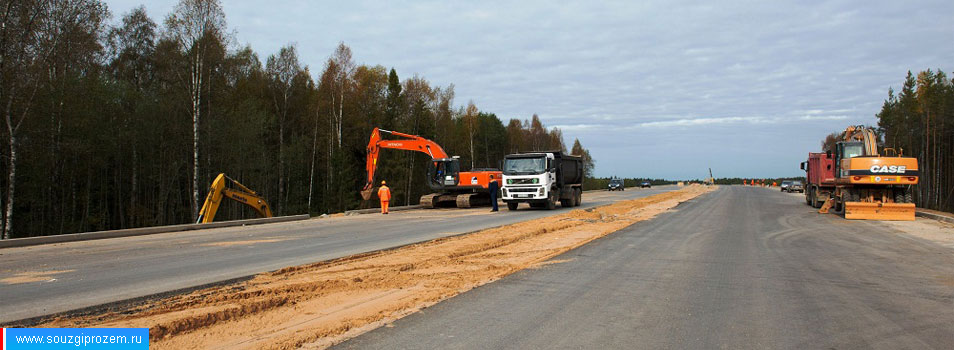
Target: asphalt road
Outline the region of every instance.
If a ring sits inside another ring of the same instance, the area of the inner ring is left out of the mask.
[[[463,294],[341,344],[334,349],[717,349],[783,348],[788,349],[954,349],[954,249],[898,232],[876,221],[849,221],[830,215],[818,215],[803,203],[803,197],[760,188],[729,186],[678,206],[676,211],[630,227],[554,258],[568,261],[525,270]]]
[[[413,243],[556,214],[568,210],[559,208],[553,211],[530,209],[523,203],[518,211],[510,212],[504,207],[500,213],[490,213],[487,208],[414,210],[394,212],[386,216],[378,214],[327,218],[283,223],[159,234],[153,235],[15,248],[0,249],[0,324],[40,316],[130,299],[242,277],[268,271]],[[675,190],[674,185],[649,189],[631,189],[621,192],[599,191],[584,193],[583,208]]]

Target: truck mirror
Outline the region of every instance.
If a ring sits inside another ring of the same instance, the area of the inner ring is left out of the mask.
[[[800,168],[801,170],[805,170],[806,166],[805,168],[805,162],[801,162],[800,164]]]

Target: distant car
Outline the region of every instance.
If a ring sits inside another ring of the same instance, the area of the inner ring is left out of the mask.
[[[611,179],[608,185],[608,191],[625,191],[624,181],[621,179]]]
[[[803,181],[794,180],[788,188],[788,192],[790,193],[795,192],[804,193],[804,186],[802,182]]]
[[[643,188],[651,188],[651,183],[648,181],[644,181],[640,183],[640,187]]]
[[[788,188],[792,185],[793,181],[787,180],[784,181],[783,180],[780,186],[780,191],[783,192],[789,192]]]

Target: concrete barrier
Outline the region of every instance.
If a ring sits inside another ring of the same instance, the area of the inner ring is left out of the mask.
[[[950,223],[954,223],[954,216],[945,215],[924,211],[920,210],[916,210],[915,216],[918,216],[939,221]]]
[[[135,236],[206,229],[228,227],[274,223],[303,220],[310,218],[308,214],[299,215],[227,221],[198,224],[187,224],[149,227],[69,234],[0,240],[0,249],[5,248],[21,247],[46,244],[82,241]]]

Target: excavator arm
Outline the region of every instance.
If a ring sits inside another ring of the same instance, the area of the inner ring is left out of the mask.
[[[244,204],[250,207],[263,217],[273,217],[272,213],[266,201],[254,191],[231,178],[227,177],[224,173],[220,173],[213,181],[209,192],[197,219],[196,223],[207,223],[212,222],[221,203],[223,198],[228,198],[240,203]]]
[[[879,155],[877,143],[878,138],[872,129],[859,124],[858,126],[850,126],[844,131],[843,141],[860,141],[863,143],[865,151],[865,155],[870,156],[877,156]]]
[[[396,149],[421,152],[427,154],[433,159],[449,158],[446,152],[435,142],[419,136],[375,128],[372,132],[367,149],[367,154],[366,169],[367,175],[366,184],[361,192],[362,197],[365,201],[370,199],[374,188],[374,179],[380,150],[385,148],[390,149]],[[402,139],[389,140],[381,138],[381,133],[386,133]]]

